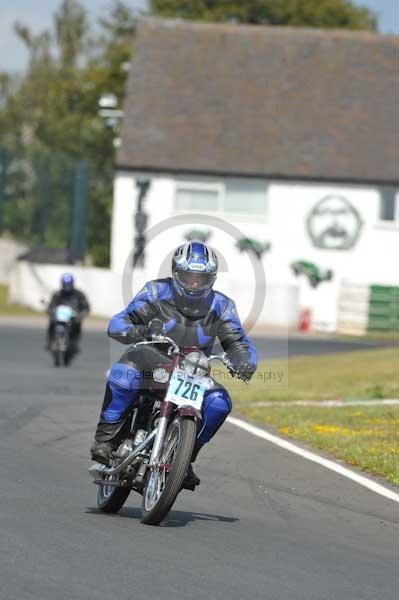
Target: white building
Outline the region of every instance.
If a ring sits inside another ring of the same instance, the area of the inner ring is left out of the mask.
[[[311,307],[317,325],[335,330],[338,319],[367,324],[369,285],[398,286],[399,204],[397,199],[399,143],[399,46],[396,38],[365,33],[326,31],[270,27],[204,24],[176,21],[145,19],[139,23],[126,97],[121,149],[118,153],[112,231],[112,271],[129,273],[132,263],[140,184],[142,191],[141,209],[148,217],[143,267],[134,268],[135,284],[168,272],[170,253],[191,232],[210,233],[209,242],[218,250],[223,268],[217,287],[236,297],[243,319],[280,325],[296,325],[300,308]],[[247,238],[270,247],[261,260],[267,279],[267,302],[257,299],[258,314],[249,315],[256,285],[262,288],[258,262],[251,252],[240,251],[236,242]],[[291,265],[299,260],[316,264],[322,275],[331,270],[333,277],[313,289],[304,275],[295,276]],[[348,283],[358,291],[345,302]]]

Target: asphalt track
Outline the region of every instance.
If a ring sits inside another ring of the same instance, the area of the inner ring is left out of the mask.
[[[87,450],[90,444],[103,387],[104,370],[109,366],[110,352],[101,332],[86,334],[80,358],[68,369],[54,369],[42,348],[42,332],[38,329],[4,327],[0,328],[0,600],[89,600],[109,598],[144,600],[167,598],[175,600],[243,599],[292,600],[397,600],[399,585],[399,505],[378,496],[341,477],[226,424],[212,445],[204,450],[197,470],[203,481],[197,493],[182,492],[166,523],[157,529],[140,524],[139,497],[133,494],[118,516],[99,515],[95,507],[96,488],[89,480]]]

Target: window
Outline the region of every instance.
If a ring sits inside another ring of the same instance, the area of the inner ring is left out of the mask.
[[[398,208],[398,204],[397,195],[398,193],[396,188],[382,188],[380,191],[380,220],[393,222],[399,219]]]
[[[175,204],[176,210],[205,211],[212,211],[219,210],[220,200],[220,192],[221,190],[216,187],[187,184],[179,185],[176,189]]]
[[[265,215],[267,207],[267,183],[259,180],[243,179],[231,179],[226,181],[225,186],[224,211],[231,213],[244,213],[252,215]]]
[[[175,209],[186,211],[222,212],[224,213],[260,217],[265,217],[267,210],[267,196],[268,186],[265,181],[257,180],[232,178],[226,180],[222,183],[188,182],[179,181],[176,183],[175,200]]]

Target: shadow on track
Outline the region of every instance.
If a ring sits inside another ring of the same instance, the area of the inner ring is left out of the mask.
[[[221,515],[217,515],[193,512],[177,511],[172,510],[165,521],[159,526],[169,528],[183,527],[194,521],[209,521],[229,523],[234,523],[239,522],[239,519],[235,517],[229,517]],[[102,515],[105,517],[122,518],[141,519],[142,515],[140,508],[128,507],[122,508],[117,514],[109,515],[103,513],[98,509],[94,507],[87,507],[86,514]]]

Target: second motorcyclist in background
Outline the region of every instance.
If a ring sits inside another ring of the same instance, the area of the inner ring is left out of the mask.
[[[83,292],[75,288],[73,275],[66,273],[61,276],[61,288],[53,294],[47,311],[49,315],[49,323],[47,331],[47,343],[46,348],[49,350],[55,324],[54,315],[56,307],[60,305],[66,305],[71,307],[75,313],[71,324],[71,341],[73,345],[73,351],[76,352],[79,350],[79,344],[81,333],[81,324],[83,319],[88,315],[90,308],[88,301]]]
[[[199,347],[206,355],[210,355],[216,337],[228,354],[236,372],[244,381],[250,379],[257,366],[257,354],[253,343],[242,328],[233,300],[223,294],[212,289],[217,275],[218,261],[215,251],[201,242],[192,241],[178,247],[172,260],[172,277],[148,282],[125,309],[113,317],[109,324],[108,335],[123,344],[133,344],[146,338],[150,322],[156,319],[162,322],[164,332],[181,347]],[[165,362],[167,357],[154,347],[142,346],[136,349],[132,346],[110,370],[100,418],[91,452],[93,460],[108,464],[112,451],[118,446],[118,434],[122,429],[127,413],[145,384],[146,373],[151,373],[156,366]],[[214,386],[205,394],[203,422],[194,450],[193,462],[201,447],[211,439],[224,422],[231,410],[231,401],[228,391],[218,382],[214,380]],[[191,466],[186,478],[185,487],[191,489],[200,483]]]

